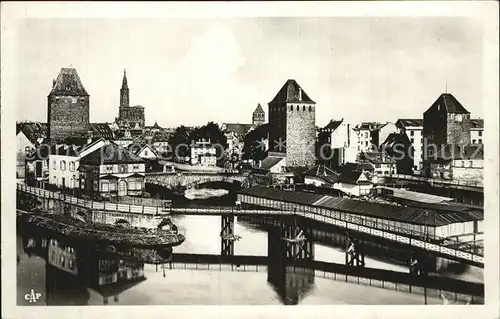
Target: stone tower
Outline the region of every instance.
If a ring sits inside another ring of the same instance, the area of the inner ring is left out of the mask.
[[[252,124],[256,126],[262,125],[265,124],[265,113],[260,104],[260,102],[257,107],[253,113],[252,120]]]
[[[75,68],[62,68],[56,80],[54,80],[52,89],[48,96],[48,114],[47,118],[48,128],[48,140],[52,143],[59,143],[63,141],[67,138],[79,138],[87,135],[89,124],[89,95],[83,86]]]
[[[270,126],[269,139],[270,155],[281,156],[286,156],[286,166],[311,166],[316,164],[315,147],[316,134],[315,123],[315,103],[306,93],[295,80],[290,79],[283,86],[275,97],[269,104],[269,122]]]
[[[470,114],[452,94],[446,93],[442,93],[438,98],[423,115],[423,138],[427,145],[435,145],[438,150],[444,145],[451,144],[462,146],[470,144],[470,126],[471,128]]]

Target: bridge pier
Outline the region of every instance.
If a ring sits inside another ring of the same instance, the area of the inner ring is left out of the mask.
[[[358,267],[365,267],[365,254],[363,248],[364,242],[357,240],[349,235],[347,235],[347,245],[345,253],[345,262],[347,266]]]
[[[297,218],[293,218],[291,223],[284,220],[281,221],[281,232],[284,244],[283,247],[286,259],[292,262],[304,260],[314,260],[314,245],[312,240],[313,230],[311,227],[307,227],[304,223],[300,224]],[[292,240],[285,240],[290,239]]]
[[[234,256],[234,241],[232,238],[234,235],[234,224],[235,218],[233,214],[229,215],[221,215],[221,256]]]

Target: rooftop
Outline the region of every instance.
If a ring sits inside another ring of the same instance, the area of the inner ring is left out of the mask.
[[[465,109],[461,104],[452,94],[448,93],[442,93],[438,98],[431,106],[426,112],[433,108],[437,106],[438,107],[443,106],[447,113],[456,113],[469,114],[470,112]]]
[[[282,87],[274,98],[270,103],[301,103],[316,104],[306,93],[297,82],[293,79],[289,79]]]
[[[80,161],[82,164],[97,165],[115,164],[138,163],[144,163],[144,160],[138,156],[134,154],[125,148],[113,143],[108,144],[83,157]]]
[[[89,96],[82,83],[77,72],[75,68],[62,68],[55,82],[49,95],[57,95],[80,96]]]
[[[287,191],[272,188],[260,187],[254,187],[238,192],[241,194],[298,204],[314,207],[318,207],[350,213],[358,215],[367,216],[421,225],[442,226],[462,222],[483,220],[482,214],[466,212],[457,212],[445,207],[440,211],[429,209],[425,209],[414,207],[407,207],[388,204],[376,203],[346,198],[335,197],[331,196],[301,192]]]
[[[48,128],[46,123],[36,122],[20,122],[16,124],[16,136],[20,131],[24,134],[32,144],[37,145],[41,141],[45,140],[47,137]]]
[[[407,127],[423,127],[423,119],[398,119],[396,123],[398,126]]]
[[[256,108],[253,113],[265,113],[260,103],[259,102]]]

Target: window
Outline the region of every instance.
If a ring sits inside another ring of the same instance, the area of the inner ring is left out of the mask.
[[[26,146],[25,149],[25,154],[28,154],[29,153],[31,148],[28,146]]]
[[[148,150],[145,150],[145,156],[148,156]]]
[[[64,171],[66,170],[66,163],[63,159],[60,163],[60,168],[63,172]]]
[[[365,146],[368,146],[368,141],[365,141]]]
[[[309,106],[309,112],[313,111],[312,110],[312,106]]]
[[[299,111],[299,105],[297,105],[297,111]]]
[[[305,111],[305,105],[303,105],[303,111]]]
[[[85,98],[81,97],[83,98],[80,98],[80,102],[85,102]]]
[[[475,144],[476,142],[476,140],[474,138],[472,141],[472,144]]]
[[[69,167],[70,171],[75,171],[75,162],[71,161]]]
[[[411,138],[410,140],[413,145],[414,143],[414,138]]]
[[[473,167],[473,162],[471,161],[469,161],[469,167]]]
[[[478,131],[478,136],[482,136],[482,131]]]
[[[461,161],[461,167],[464,167],[465,165],[464,161]]]
[[[53,162],[53,170],[56,170],[57,163],[55,159]]]
[[[414,136],[414,131],[410,131],[410,136]]]
[[[102,181],[101,184],[101,190],[104,192],[108,192],[109,190],[109,185],[108,181]]]
[[[293,111],[293,105],[290,106],[290,111]]]
[[[482,144],[482,139],[479,139],[478,142],[480,144]]]

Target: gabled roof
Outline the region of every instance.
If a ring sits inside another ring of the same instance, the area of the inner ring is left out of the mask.
[[[39,137],[45,140],[47,137],[48,128],[46,123],[36,122],[21,122],[16,124],[16,136],[21,130],[28,139],[32,144],[37,145]]]
[[[239,135],[244,135],[248,133],[254,126],[255,125],[250,124],[230,123],[224,123],[224,124],[226,127],[225,131],[228,132],[232,132]]]
[[[333,120],[329,120],[331,121],[324,127],[319,130],[322,132],[326,132],[324,131],[333,132],[342,124],[343,120],[342,118],[341,120],[337,121]]]
[[[356,185],[361,175],[364,174],[362,171],[358,171],[346,170],[342,172],[338,178],[338,181],[343,183]]]
[[[147,144],[143,144],[139,146],[141,147],[135,147],[134,149],[130,149],[131,147],[129,148],[131,152],[132,152],[136,155],[139,156],[139,155],[143,150],[147,148],[156,156],[158,156],[157,152],[151,146]],[[134,144],[130,145],[133,146],[134,146]]]
[[[93,134],[93,135],[97,137],[101,137],[109,139],[113,139],[114,137],[114,133],[111,129],[108,123],[90,123],[90,127]]]
[[[274,98],[270,103],[278,103],[282,102],[289,103],[303,103],[316,104],[305,92],[297,82],[293,79],[289,79],[282,87]]]
[[[411,143],[408,137],[405,133],[390,133],[387,137],[385,141],[381,144],[381,148],[391,148],[391,149],[397,145],[404,146],[405,148],[405,152],[407,149],[406,145],[407,146],[411,144]]]
[[[261,166],[260,168],[264,170],[269,170],[277,164],[282,160],[284,159],[284,157],[274,156],[268,156],[262,161]]]
[[[431,106],[426,112],[435,107],[438,106],[444,107],[447,113],[455,113],[470,114],[453,95],[449,93],[442,93],[438,98]]]
[[[261,108],[261,104],[259,103],[256,108],[254,112],[253,111],[254,115],[256,113],[265,113],[262,107]]]
[[[110,145],[105,145],[102,147],[83,157],[80,161],[82,164],[97,165],[115,164],[138,163],[145,163],[145,161],[125,148],[120,146],[113,143],[108,144]]]
[[[482,119],[472,119],[470,120],[471,124],[471,128],[484,128],[484,120]]]
[[[49,95],[58,95],[81,96],[89,96],[82,83],[77,73],[76,69],[72,68],[62,68],[55,82]]]
[[[396,123],[398,126],[405,127],[423,127],[423,119],[398,119]]]

